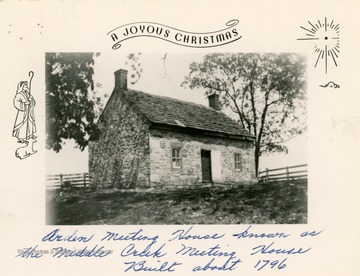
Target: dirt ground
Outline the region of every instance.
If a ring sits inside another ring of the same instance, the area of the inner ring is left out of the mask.
[[[228,188],[216,186],[153,190],[119,190],[115,189],[92,191],[84,189],[75,189],[62,192],[61,197],[59,190],[46,191],[46,218],[47,224],[58,225],[87,225],[102,224],[111,225],[164,224],[168,225],[175,224],[302,224],[307,223],[308,212],[307,207],[307,183],[268,183],[264,184],[244,185]]]

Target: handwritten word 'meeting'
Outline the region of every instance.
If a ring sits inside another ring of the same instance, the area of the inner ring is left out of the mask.
[[[153,236],[149,236],[141,234],[144,231],[141,229],[137,230],[139,231],[134,232],[130,232],[130,233],[125,235],[114,232],[107,231],[107,234],[100,240],[102,241],[106,240],[107,241],[150,241],[153,243],[157,242],[158,238],[158,235]]]
[[[224,251],[220,251],[221,247],[218,244],[205,250],[197,249],[196,247],[188,246],[181,244],[182,246],[183,247],[174,254],[178,254],[190,256],[203,256],[216,257],[220,257],[224,256],[226,257],[233,256],[237,255],[235,251],[230,252]]]

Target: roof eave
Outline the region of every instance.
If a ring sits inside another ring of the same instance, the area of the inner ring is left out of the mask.
[[[219,137],[239,140],[243,140],[251,142],[255,141],[255,137],[253,136],[244,135],[240,134],[226,133],[220,132],[201,129],[188,127],[182,127],[177,125],[173,125],[160,123],[152,122],[150,126],[150,128],[154,128],[162,130],[167,130],[190,133],[193,134],[201,134],[206,136]]]

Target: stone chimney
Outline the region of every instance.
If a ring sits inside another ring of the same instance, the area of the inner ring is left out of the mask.
[[[208,96],[209,103],[209,107],[210,107],[216,110],[220,110],[221,108],[220,109],[219,99],[219,95],[215,93]]]
[[[114,72],[115,78],[115,87],[118,87],[123,90],[127,90],[127,77],[128,71],[123,69],[120,69]]]

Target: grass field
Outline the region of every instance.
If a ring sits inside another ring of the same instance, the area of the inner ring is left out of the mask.
[[[132,190],[122,191],[114,189],[108,190],[100,190],[92,192],[82,189],[67,191],[60,196],[59,191],[47,191],[46,206],[46,214],[47,224],[60,225],[82,225],[105,224],[111,225],[138,224],[302,224],[307,223],[307,185],[303,183],[269,183],[265,184],[244,185],[230,188],[216,186],[173,189],[149,190]]]

